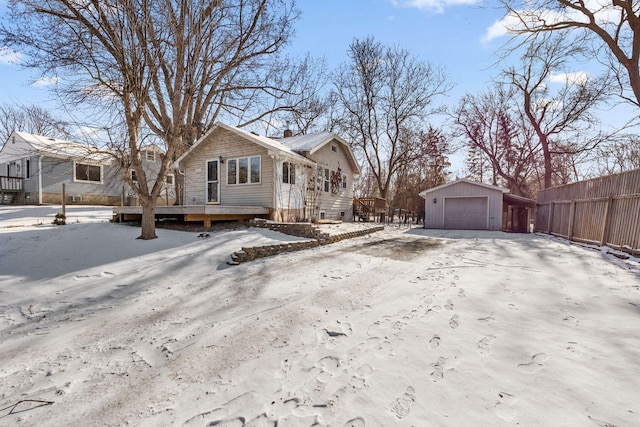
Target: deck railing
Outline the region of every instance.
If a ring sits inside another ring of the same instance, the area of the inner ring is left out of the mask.
[[[0,191],[5,192],[23,192],[23,178],[19,177],[0,176]]]

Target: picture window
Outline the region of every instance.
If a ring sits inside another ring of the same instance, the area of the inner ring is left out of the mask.
[[[96,165],[92,165],[84,163],[75,163],[74,172],[74,181],[95,182],[99,183],[102,182],[102,166]]]
[[[227,160],[227,185],[246,184],[251,184],[260,183],[261,177],[261,160],[260,156],[253,156]]]

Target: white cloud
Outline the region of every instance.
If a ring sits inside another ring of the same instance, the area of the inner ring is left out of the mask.
[[[429,10],[437,13],[441,13],[448,7],[462,5],[470,5],[479,3],[481,0],[391,0],[391,2],[394,6],[399,7],[415,8],[423,10]]]
[[[580,72],[552,74],[549,78],[549,81],[555,83],[562,83],[584,85],[589,79],[589,73],[582,71],[578,71]]]
[[[60,78],[58,77],[42,77],[34,82],[32,85],[35,86],[40,86],[38,87],[55,85],[60,82]]]
[[[7,47],[0,47],[0,64],[17,64],[21,61],[22,57],[21,53]]]
[[[514,18],[508,16],[500,20],[495,21],[487,30],[485,34],[482,38],[482,43],[488,43],[494,39],[504,36],[509,34],[509,25]]]

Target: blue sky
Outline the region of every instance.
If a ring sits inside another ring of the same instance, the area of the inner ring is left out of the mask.
[[[466,93],[476,93],[485,89],[499,72],[497,53],[508,37],[500,37],[499,21],[504,17],[504,12],[493,3],[480,0],[297,0],[303,15],[296,25],[296,35],[288,49],[291,54],[302,56],[309,52],[313,57],[325,57],[330,70],[348,60],[347,52],[349,44],[356,38],[371,36],[385,44],[395,44],[410,51],[420,59],[444,67],[454,88],[447,97],[435,100],[434,105],[444,104],[453,105]],[[33,83],[38,76],[12,63],[16,56],[0,47],[0,104],[39,104],[57,112],[62,111],[56,104],[46,82]],[[623,113],[602,112],[603,120],[612,125],[626,121],[634,112],[623,108]],[[0,16],[4,14],[5,0],[0,0]],[[499,36],[487,39],[490,30]],[[436,124],[441,123],[441,118],[433,117]],[[578,68],[567,72],[584,71]],[[592,72],[602,71],[592,68]]]
[[[465,4],[465,0],[450,0],[454,5],[448,6],[446,1],[438,0],[299,0],[298,5],[303,14],[297,25],[297,34],[289,49],[293,55],[303,55],[308,52],[313,56],[326,58],[328,66],[332,69],[347,60],[347,49],[353,39],[374,36],[377,40],[386,44],[395,44],[409,50],[421,59],[445,67],[456,88],[451,96],[456,98],[468,91],[474,92],[483,88],[493,72],[491,68],[495,60],[494,51],[501,43],[498,39],[486,44],[482,41],[488,28],[502,17],[502,11],[494,8],[482,8],[469,4]],[[37,75],[21,69],[18,65],[11,63],[16,57],[10,52],[0,49],[0,103],[46,103],[53,106],[53,96],[48,91],[46,81],[34,85]],[[0,0],[0,13],[4,12],[5,1]]]
[[[371,35],[384,44],[397,45],[410,51],[422,60],[445,67],[452,82],[456,84],[455,94],[481,89],[490,77],[496,59],[494,52],[502,41],[483,42],[487,29],[503,16],[503,11],[492,8],[483,8],[468,4],[460,4],[447,7],[443,1],[423,1],[424,4],[438,4],[445,10],[439,10],[429,7],[404,6],[390,0],[300,0],[298,4],[304,13],[297,29],[297,36],[291,47],[294,52],[309,52],[313,55],[326,57],[331,69],[347,60],[348,47],[355,37],[361,39]],[[453,0],[454,4],[462,0]],[[415,1],[406,3],[420,3]]]

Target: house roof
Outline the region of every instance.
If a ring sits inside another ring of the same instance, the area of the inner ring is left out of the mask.
[[[505,188],[491,185],[466,179],[459,179],[442,185],[425,190],[418,194],[425,199],[427,194],[444,189],[445,188],[456,185],[461,183],[465,183],[482,187],[492,190],[496,191],[500,191],[504,194],[510,192],[510,190]]]
[[[213,133],[221,129],[229,131],[250,141],[279,155],[282,156],[297,160],[297,161],[314,167],[315,163],[303,156],[297,153],[293,150],[279,141],[267,137],[261,136],[239,128],[219,122],[218,122],[204,135],[198,140],[184,153],[178,158],[174,164],[176,165],[201,145]]]
[[[16,159],[31,155],[48,155],[53,157],[90,159],[96,161],[105,161],[110,158],[110,154],[104,150],[75,142],[69,141],[32,134],[24,132],[14,131],[9,138],[3,147],[3,152],[5,148],[10,151],[11,144],[10,142],[14,136],[17,136],[32,148],[28,151],[16,152],[10,154],[9,156]]]
[[[343,145],[348,154],[350,165],[357,175],[361,172],[350,145],[345,140],[331,132],[322,132],[318,133],[314,133],[289,137],[282,139],[281,142],[293,150],[299,152],[307,151],[312,155],[324,146],[332,141],[336,141]]]

